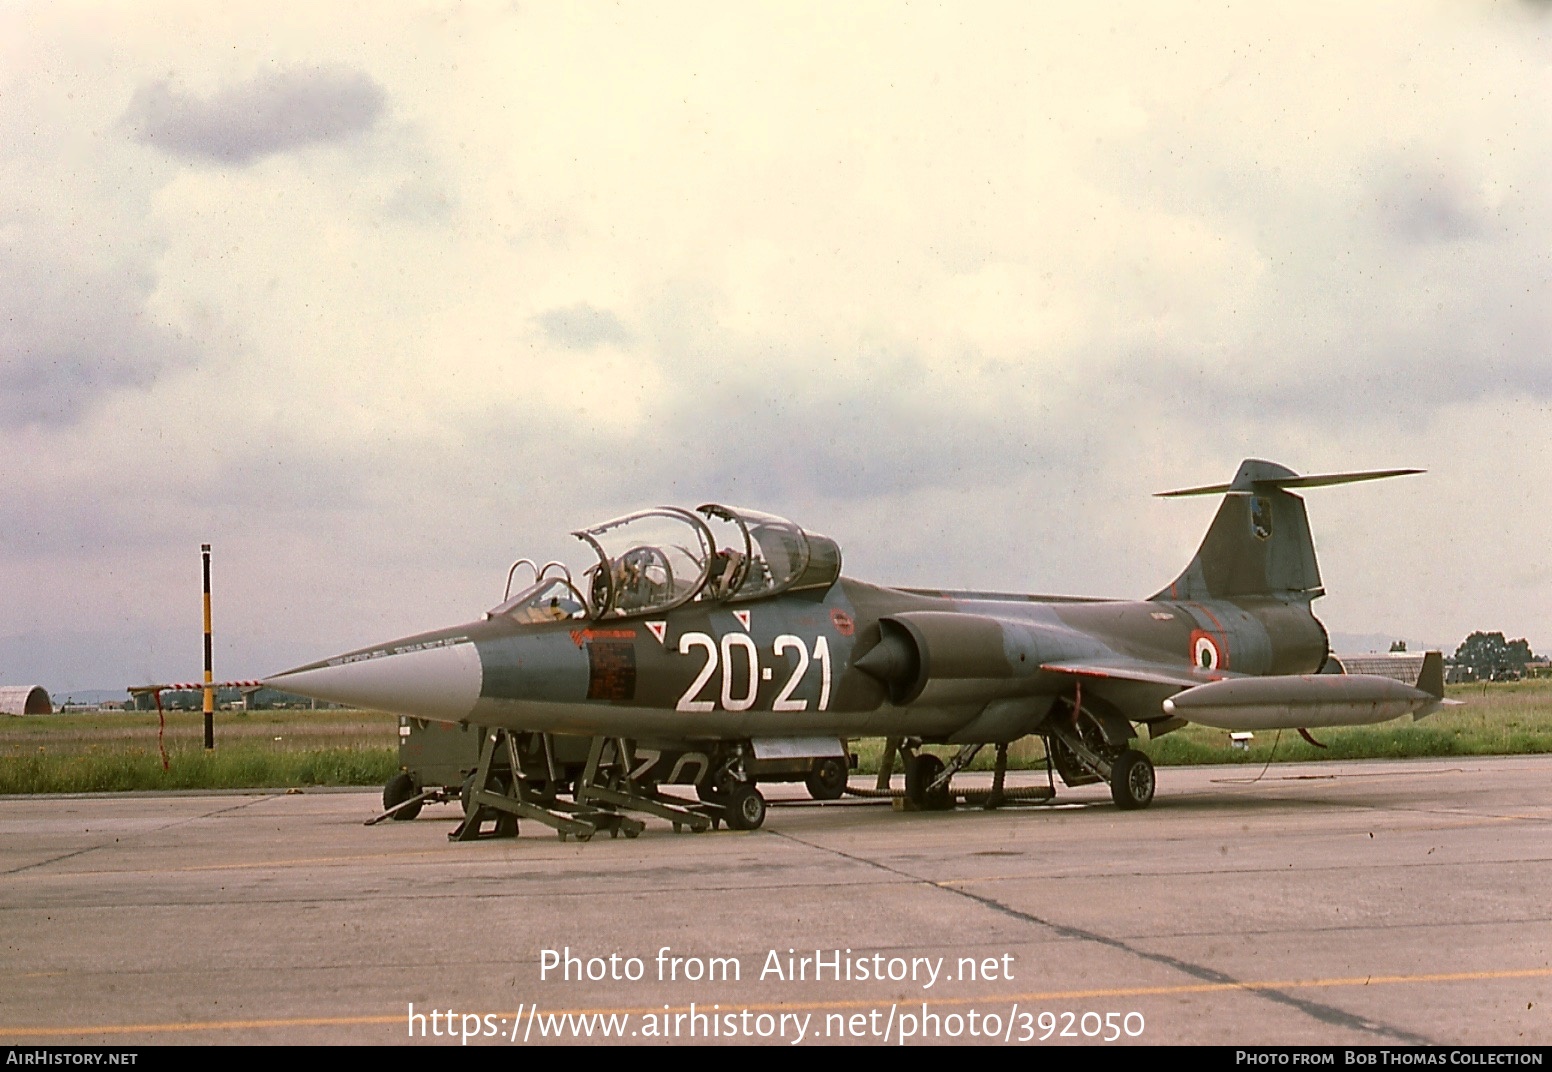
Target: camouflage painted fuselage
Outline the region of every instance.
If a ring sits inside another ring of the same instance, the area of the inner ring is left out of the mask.
[[[791,594],[735,605],[694,603],[660,616],[518,624],[495,618],[379,645],[288,672],[275,684],[317,694],[350,692],[350,700],[413,716],[533,731],[699,741],[804,736],[914,736],[929,740],[1008,740],[1032,731],[1059,695],[1072,690],[1072,672],[1047,667],[1080,665],[1086,669],[1085,697],[1136,723],[1165,720],[1160,702],[1189,683],[1109,677],[1103,667],[1169,666],[1203,684],[1232,673],[1294,674],[1318,671],[1327,654],[1326,634],[1304,600],[1263,598],[1243,601],[1077,601],[1018,596],[895,590],[844,579],[822,592]],[[914,622],[930,665],[917,669],[923,686],[905,702],[893,702],[887,685],[854,664],[881,640],[881,620]],[[399,687],[417,674],[448,686],[433,697],[421,687]]]

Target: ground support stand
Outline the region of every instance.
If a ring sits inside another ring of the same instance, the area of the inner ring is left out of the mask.
[[[629,759],[623,739],[596,737],[591,742],[588,759],[582,776],[577,782],[573,797],[578,806],[602,805],[612,809],[638,812],[671,821],[676,833],[686,826],[694,832],[704,832],[712,826],[712,818],[705,811],[677,803],[649,788],[637,786],[629,777]]]
[[[601,827],[591,812],[569,806],[564,810],[546,807],[534,802],[520,763],[514,735],[506,729],[487,729],[481,744],[480,760],[466,796],[464,820],[448,836],[451,841],[470,841],[485,837],[516,837],[520,819],[529,819],[555,829],[562,839],[570,835],[586,841]],[[486,819],[494,819],[494,830],[488,834],[481,830]],[[504,754],[506,770],[495,761]]]

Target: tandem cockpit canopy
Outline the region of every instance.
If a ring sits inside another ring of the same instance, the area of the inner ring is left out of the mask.
[[[693,601],[739,602],[790,591],[830,587],[840,575],[841,557],[838,545],[827,537],[806,531],[783,519],[759,512],[707,503],[692,511],[668,506],[646,510],[573,533],[599,557],[582,586],[570,588],[575,597],[585,594],[589,616],[599,618],[659,613]]]

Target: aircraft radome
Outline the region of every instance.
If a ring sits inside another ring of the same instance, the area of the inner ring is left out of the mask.
[[[1163,494],[1225,496],[1202,544],[1181,575],[1148,599],[1134,601],[885,587],[843,577],[837,543],[772,515],[720,505],[647,510],[574,533],[597,560],[577,579],[560,563],[533,569],[536,581],[475,621],[373,646],[277,674],[265,683],[292,693],[427,719],[517,731],[631,741],[648,759],[629,774],[649,794],[658,783],[690,783],[737,828],[758,828],[766,810],[752,774],[760,758],[840,756],[844,738],[885,737],[902,740],[908,798],[923,809],[950,806],[949,779],[980,745],[998,746],[999,775],[1009,741],[1041,735],[1056,770],[1069,786],[1106,780],[1119,808],[1144,808],[1154,798],[1155,774],[1149,758],[1131,745],[1141,724],[1153,737],[1192,722],[1232,730],[1354,725],[1429,714],[1444,703],[1442,673],[1428,672],[1416,688],[1384,676],[1318,674],[1329,655],[1327,634],[1311,607],[1323,593],[1301,489],[1415,473],[1402,470],[1303,476],[1274,463],[1247,459],[1230,483]],[[921,744],[964,745],[947,766]]]

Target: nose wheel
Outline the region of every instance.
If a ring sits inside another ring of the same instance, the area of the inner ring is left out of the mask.
[[[767,805],[762,795],[753,783],[728,780],[717,786],[709,785],[697,786],[700,799],[720,810],[720,817],[731,830],[756,830],[762,826],[766,816]]]
[[[733,829],[750,831],[759,829],[765,820],[767,807],[764,798],[755,786],[746,782],[735,782],[724,796],[725,815],[728,826]]]

